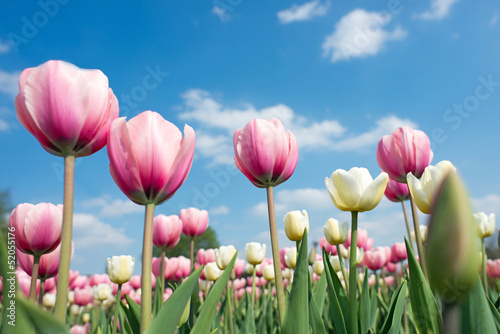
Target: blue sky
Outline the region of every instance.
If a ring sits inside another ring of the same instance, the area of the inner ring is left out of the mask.
[[[466,182],[476,211],[500,214],[500,144],[500,42],[500,7],[496,1],[483,1],[480,6],[471,1],[444,0],[356,2],[325,1],[273,2],[236,0],[198,1],[110,1],[42,0],[38,2],[6,2],[0,12],[0,135],[1,141],[0,188],[9,190],[14,205],[24,202],[62,202],[62,160],[45,152],[38,143],[16,120],[14,103],[20,71],[52,59],[62,59],[83,68],[99,68],[105,73],[120,103],[120,116],[132,117],[145,110],[155,110],[182,129],[185,122],[195,129],[197,136],[195,157],[190,175],[172,199],[157,208],[156,213],[177,214],[183,207],[196,206],[210,211],[210,225],[216,230],[221,244],[234,244],[243,253],[245,243],[252,241],[269,242],[264,190],[255,188],[233,165],[232,133],[253,118],[280,117],[298,139],[300,155],[296,170],[290,180],[275,189],[280,246],[292,245],[283,236],[282,218],[287,211],[307,209],[310,217],[311,241],[320,239],[324,222],[331,217],[347,221],[349,216],[331,204],[323,179],[338,168],[367,167],[373,176],[379,173],[375,152],[378,140],[403,124],[424,130],[433,141],[434,163],[447,159],[455,164]],[[84,273],[103,272],[107,256],[123,254],[134,255],[139,265],[143,225],[143,207],[131,203],[120,191],[109,174],[106,149],[77,161],[75,184],[75,252],[72,267]],[[400,206],[384,199],[374,211],[360,214],[360,227],[367,229],[377,245],[388,245],[401,240],[405,230]]]

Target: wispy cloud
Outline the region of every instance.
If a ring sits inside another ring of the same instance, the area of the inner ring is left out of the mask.
[[[10,52],[11,48],[11,44],[9,42],[3,41],[1,38],[0,41],[0,54],[2,54]]]
[[[209,214],[212,215],[225,215],[229,213],[230,211],[230,210],[227,206],[223,205],[221,205],[221,206],[210,209],[209,210]]]
[[[326,15],[328,11],[329,6],[329,2],[322,3],[318,0],[314,0],[300,5],[293,5],[291,8],[283,10],[277,13],[279,21],[283,24],[288,24],[294,22],[311,20],[315,17],[322,16]]]
[[[498,13],[495,12],[491,18],[489,22],[490,27],[491,26],[495,26],[498,22],[500,17]]]
[[[19,83],[19,77],[21,73],[21,72],[17,71],[11,72],[7,72],[3,70],[0,69],[0,93],[2,93],[10,96],[14,98],[18,94],[19,90],[18,81]]]
[[[425,20],[439,20],[443,19],[448,16],[453,5],[459,1],[457,0],[431,0],[430,7],[429,9],[421,13],[417,13],[413,15],[413,18]]]
[[[102,196],[83,201],[81,204],[83,208],[89,209],[90,208],[96,208],[100,209],[100,215],[106,217],[115,217],[125,215],[132,213],[142,213],[144,210],[143,206],[138,205],[129,200],[113,199],[107,195],[102,195]]]
[[[218,16],[221,22],[225,22],[229,21],[231,17],[227,10],[224,8],[223,8],[216,5],[212,8],[211,13]]]
[[[391,17],[377,12],[369,12],[363,9],[355,9],[341,18],[336,25],[332,34],[326,36],[325,40],[322,45],[323,55],[329,58],[331,62],[336,62],[353,58],[362,58],[378,54],[385,46],[387,42],[401,40],[405,38],[407,34],[400,26],[396,26],[394,30],[390,31],[384,28],[391,20]]]
[[[136,241],[125,235],[125,229],[121,228],[116,228],[99,220],[99,218],[91,214],[75,213],[73,218],[74,222],[74,236],[73,240],[76,248],[83,249],[92,249],[98,246],[105,248],[111,246],[118,249],[126,249]]]
[[[473,209],[477,212],[483,211],[487,214],[494,213],[497,215],[500,215],[500,195],[494,194],[490,194],[480,198],[474,198],[472,199]]]

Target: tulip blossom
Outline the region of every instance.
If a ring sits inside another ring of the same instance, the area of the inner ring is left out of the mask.
[[[358,227],[357,232],[357,243],[356,243],[358,248],[362,248],[364,249],[369,239],[368,236],[368,231],[364,229]],[[351,231],[349,231],[347,237],[346,241],[342,244],[346,247],[349,247],[351,244]]]
[[[92,287],[100,284],[103,283],[111,284],[111,280],[109,278],[108,274],[95,274],[90,277],[89,284]]]
[[[451,172],[456,172],[456,169],[451,162],[445,160],[440,162],[436,165],[426,167],[419,181],[413,174],[409,173],[407,177],[408,186],[412,197],[414,200],[416,205],[420,211],[426,214],[431,214],[431,206],[437,191],[441,183],[446,175]]]
[[[265,256],[266,250],[266,245],[255,242],[251,242],[246,244],[245,249],[245,256],[248,263],[252,265],[256,265],[260,264],[263,260]]]
[[[211,263],[207,263],[204,268],[204,272],[207,279],[211,281],[215,281],[222,275],[223,271],[219,269],[219,268],[215,262],[209,262]]]
[[[243,259],[236,259],[233,270],[234,276],[237,278],[241,277],[245,269],[246,263]]]
[[[297,255],[297,251],[296,247],[293,247],[288,249],[285,255],[285,262],[287,267],[293,269],[294,269],[296,265]]]
[[[332,173],[331,178],[325,178],[325,183],[331,198],[336,207],[343,211],[360,212],[369,211],[375,208],[380,201],[384,193],[388,180],[388,174],[383,172],[373,180],[369,172],[366,168],[360,168],[354,167],[347,171],[338,169]]]
[[[261,188],[274,187],[286,181],[294,172],[298,159],[298,146],[295,136],[289,131],[285,130],[280,120],[276,119],[272,119],[268,121],[261,119],[254,119],[242,128],[235,131],[233,138],[236,165],[245,176],[257,187]]]
[[[132,287],[132,288],[136,290],[140,288],[141,286],[141,277],[138,275],[133,275],[129,281],[129,283]]]
[[[495,229],[495,214],[493,213],[488,216],[484,212],[474,213],[474,217],[477,223],[477,227],[479,236],[481,238],[485,238],[490,236],[494,233]]]
[[[489,259],[488,259],[486,263],[486,268],[487,274],[491,277],[496,278],[500,277],[500,259],[493,260]]]
[[[380,167],[392,178],[405,184],[407,180],[406,176],[410,172],[418,178],[420,177],[433,158],[433,153],[430,146],[430,141],[427,135],[423,132],[419,130],[415,130],[408,127],[400,127],[394,131],[391,135],[384,136],[379,142],[377,149],[377,160]]]
[[[285,215],[283,220],[284,222],[285,233],[289,240],[294,241],[301,241],[303,237],[304,231],[305,230],[309,231],[309,220],[308,215],[306,210],[299,211],[298,210],[289,212]]]
[[[200,210],[191,206],[190,208],[181,210],[179,216],[182,223],[182,232],[187,236],[192,238],[195,237],[200,236],[204,233],[207,228],[209,223],[209,218],[207,210]]]
[[[395,263],[388,261],[390,262],[387,262],[384,268],[388,273],[392,273],[396,271],[397,269],[397,263]]]
[[[118,284],[123,284],[129,281],[133,274],[135,262],[135,259],[131,256],[127,256],[123,255],[121,256],[115,256],[107,259],[107,269],[108,275],[111,281],[112,282]]]
[[[215,253],[216,263],[220,270],[224,270],[229,264],[236,253],[237,251],[233,245],[228,245],[230,246],[221,246],[217,249],[215,249]]]
[[[396,243],[391,246],[391,254],[390,261],[394,263],[396,263],[404,260],[408,257],[407,256],[406,248],[404,243]]]
[[[61,240],[62,220],[62,205],[55,206],[49,203],[41,203],[36,205],[25,203],[17,206],[11,213],[9,223],[10,227],[15,229],[16,245],[18,249],[27,254],[38,256],[51,252],[59,246]]]
[[[208,280],[204,280],[200,279],[199,282],[199,287],[201,291],[207,293],[212,285],[213,283],[213,282]]]
[[[89,278],[86,276],[82,276],[78,275],[78,276],[74,278],[71,282],[70,286],[70,289],[74,290],[77,288],[84,288],[84,287],[89,285]]]
[[[319,241],[319,245],[321,249],[325,249],[326,253],[329,254],[333,255],[337,255],[337,249],[335,245],[331,245],[326,239],[325,237],[321,237]]]
[[[422,240],[423,243],[425,243],[427,239],[428,233],[428,227],[425,225],[420,225],[419,227],[420,233]],[[411,231],[410,236],[412,240],[416,240],[414,231]]]
[[[203,249],[199,249],[196,256],[197,261],[200,265],[204,265],[208,263],[209,262],[215,262],[215,250],[213,249],[206,249],[208,250]]]
[[[384,249],[379,248],[377,249],[371,250],[364,252],[363,261],[364,264],[370,269],[374,271],[381,269],[386,264],[388,260],[387,255]]]
[[[316,275],[320,276],[322,273],[324,269],[324,264],[322,260],[319,260],[315,261],[312,267],[313,270]]]
[[[173,257],[169,259],[165,257],[164,256],[165,269],[164,274],[165,280],[171,280],[175,279],[175,276],[179,266],[179,261],[177,258]],[[153,274],[157,277],[161,277],[160,268],[161,262],[161,258],[153,258],[152,261],[152,270]]]
[[[87,325],[73,325],[70,330],[70,334],[88,334],[90,330],[90,323],[85,324]]]
[[[348,224],[347,222],[341,223],[337,220],[333,218],[329,218],[323,227],[323,232],[325,237],[329,244],[334,245],[338,245],[343,243],[347,240],[349,232]],[[359,238],[359,233],[358,236]]]
[[[94,293],[92,289],[90,288],[82,288],[84,289],[77,288],[74,292],[74,300],[76,305],[85,306],[94,302]]]
[[[387,186],[385,191],[385,195],[390,201],[395,202],[401,202],[406,200],[409,199],[410,194],[409,193],[408,187],[406,183],[402,183],[390,177],[388,180]]]
[[[341,266],[340,262],[341,260],[338,255],[334,255],[336,256],[330,256],[330,258],[329,259],[333,269],[334,269],[335,272],[340,272],[341,270]]]
[[[55,306],[56,296],[55,294],[50,293],[46,293],[43,297],[43,303],[42,301],[43,306],[49,309],[53,308]]]
[[[106,300],[112,296],[112,286],[106,283],[101,283],[96,286],[94,286],[93,290],[94,294],[94,298],[102,302],[102,301]]]
[[[263,267],[263,276],[266,281],[274,281],[275,278],[274,267],[272,264],[270,264]]]
[[[99,70],[84,70],[64,61],[52,60],[37,67],[25,69],[22,73],[19,80],[19,93],[16,98],[15,104],[17,117],[19,121],[39,142],[45,150],[54,155],[63,157],[70,154],[80,157],[91,155],[104,147],[112,121],[118,117],[118,101],[109,86],[107,77]]]
[[[39,260],[38,275],[38,279],[44,280],[56,276],[58,272],[59,261],[60,255],[60,244],[55,250],[49,253],[42,255]],[[16,253],[19,266],[29,275],[32,276],[34,257],[31,255],[20,252],[17,248]],[[74,249],[72,244],[72,249],[71,256],[72,258]]]
[[[182,222],[178,216],[174,215],[166,216],[160,214],[154,218],[153,223],[153,244],[157,247],[163,250],[169,249],[174,247],[179,241],[181,236],[182,228]]]

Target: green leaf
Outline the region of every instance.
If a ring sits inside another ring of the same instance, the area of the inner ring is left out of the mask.
[[[368,271],[366,267],[362,290],[360,298],[359,307],[359,318],[361,333],[367,333],[371,323],[370,301],[368,281]]]
[[[475,284],[474,284],[469,292],[467,301],[463,304],[462,311],[462,329],[463,333],[495,333],[496,331],[495,321],[493,316],[486,296],[479,278],[478,277]]]
[[[282,331],[285,333],[308,333],[309,316],[308,295],[309,275],[308,264],[307,241],[307,230],[305,230],[301,244],[294,273],[294,277],[282,327]]]
[[[27,318],[30,320],[38,334],[57,334],[68,333],[65,328],[52,314],[45,312],[41,309],[30,302],[20,295],[18,295],[16,299],[16,304],[22,308],[24,312],[24,319],[18,319],[16,322],[16,327],[19,322],[25,322]],[[19,328],[15,328],[15,332],[19,334]]]
[[[406,281],[399,286],[393,294],[391,299],[390,310],[382,328],[380,332],[382,334],[400,334],[401,321],[405,304],[407,284]]]
[[[161,291],[161,286],[159,277],[157,277],[156,280],[155,289],[154,289],[152,313],[153,319],[155,319],[163,304],[164,292]]]
[[[326,330],[323,323],[320,312],[319,311],[315,301],[313,297],[313,295],[309,290],[309,324],[313,333],[316,334],[326,334]]]
[[[125,295],[125,298],[129,306],[128,308],[122,303],[121,302],[122,309],[126,315],[127,318],[132,330],[134,334],[140,334],[140,306],[136,303],[127,295]]]
[[[424,276],[424,275],[407,239],[405,239],[408,261],[409,273],[410,271],[409,284],[410,300],[414,317],[415,323],[418,328],[420,333],[440,333],[443,325],[439,309],[433,294]]]
[[[192,292],[198,284],[198,280],[201,274],[202,267],[200,267],[190,275],[188,279],[183,282],[173,293],[167,300],[146,332],[147,334],[168,333],[174,333],[187,304],[191,297]]]
[[[498,310],[489,298],[487,298],[488,302],[495,324],[498,333],[499,332],[500,334],[500,314]]]
[[[369,328],[377,328],[376,323],[377,325],[377,315],[379,314],[378,305],[378,298],[375,297],[376,292],[373,288],[370,296],[370,321]]]
[[[325,250],[323,249],[324,270],[326,274],[328,285],[328,293],[330,308],[330,315],[333,320],[333,323],[337,334],[347,334],[346,324],[346,320],[348,320],[344,318],[344,311],[341,306],[339,301],[339,297],[337,291],[343,290],[342,285],[338,286],[338,283],[335,283],[335,276],[339,282],[338,277],[336,273],[333,269],[329,260],[329,258]],[[347,313],[349,312],[347,307]]]
[[[324,269],[321,275],[319,280],[314,284],[313,289],[313,297],[318,308],[320,314],[322,314],[325,302],[327,281],[326,276]]]
[[[252,307],[251,303],[251,299],[250,295],[246,292],[245,291],[246,312],[245,317],[243,321],[242,327],[240,328],[240,332],[243,333],[253,334],[256,333],[255,321]]]
[[[204,334],[210,332],[217,310],[217,306],[220,300],[227,283],[235,262],[238,255],[237,251],[230,263],[216,282],[211,289],[209,294],[202,306],[197,320],[192,329],[191,334]]]

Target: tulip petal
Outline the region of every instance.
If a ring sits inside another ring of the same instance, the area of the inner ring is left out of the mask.
[[[346,171],[341,169],[337,169],[332,175],[331,178],[333,182],[333,185],[337,192],[344,206],[351,209],[350,211],[355,211],[358,206],[360,199],[362,195],[362,190],[357,178],[353,175]]]
[[[17,248],[19,248],[22,252],[32,254],[31,247],[26,238],[25,233],[25,229],[26,219],[28,214],[30,210],[34,208],[34,205],[29,203],[24,203],[18,205],[11,213],[9,222],[9,226],[15,228],[16,244]]]
[[[339,209],[343,211],[350,211],[349,207],[345,206],[336,189],[333,184],[332,180],[326,176],[325,180],[325,184],[329,193],[331,199],[335,206]]]
[[[361,192],[363,193],[368,186],[373,182],[373,178],[371,176],[369,172],[366,168],[353,167],[347,172],[350,174],[355,177],[355,178],[358,182],[361,188]]]
[[[427,195],[422,189],[422,184],[412,173],[408,173],[407,178],[407,182],[411,196],[419,210],[425,214],[429,214],[431,210],[430,205]],[[425,175],[425,171],[422,177],[422,179]]]
[[[298,144],[295,136],[288,130],[288,144],[289,148],[288,153],[288,157],[285,165],[282,170],[281,174],[277,180],[272,184],[275,186],[280,184],[289,179],[295,170],[297,164],[299,151],[298,150]]]
[[[24,232],[27,240],[34,254],[39,255],[52,252],[60,243],[62,226],[62,212],[54,205],[47,203],[41,203],[36,205],[28,212],[24,228]]]
[[[359,203],[358,210],[360,212],[373,210],[378,204],[383,197],[388,180],[388,174],[384,172],[378,175],[369,185],[365,190],[362,195]]]
[[[235,158],[234,156],[236,166],[254,185],[261,188],[265,188],[267,186],[264,184],[251,173],[241,159],[239,152],[241,152],[241,133],[242,129],[237,129],[239,130],[236,130],[233,136],[233,143],[235,154]]]

